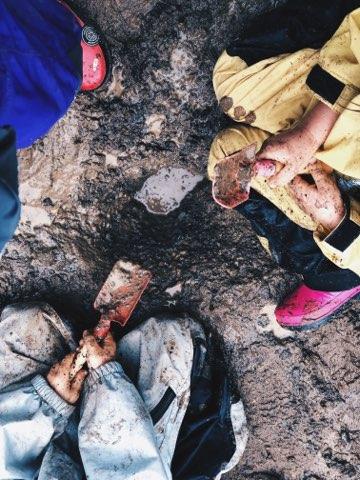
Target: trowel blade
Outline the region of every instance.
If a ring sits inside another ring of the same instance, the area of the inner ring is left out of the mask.
[[[256,144],[254,143],[231,155],[226,157],[217,164],[215,168],[215,176],[213,182],[213,198],[218,204],[225,208],[234,208],[248,199],[250,192],[250,184],[254,166],[256,162]]]
[[[132,263],[119,260],[115,265],[101,289],[94,303],[94,308],[102,313],[101,323],[112,322],[116,322],[123,326],[126,324],[146,288],[147,288],[152,276],[150,272],[141,268],[140,266]]]

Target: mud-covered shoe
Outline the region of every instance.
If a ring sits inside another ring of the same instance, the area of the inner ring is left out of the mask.
[[[301,330],[312,329],[317,328],[330,320],[331,315],[337,311],[351,299],[360,293],[360,286],[348,290],[333,292],[314,290],[302,284],[291,294],[283,301],[281,305],[276,308],[275,313],[277,322],[282,326],[286,328]]]
[[[74,11],[72,7],[70,7],[68,3],[63,0],[59,0],[64,7],[70,10],[76,18],[79,24],[82,28],[82,36],[81,45],[83,53],[83,76],[81,88],[81,91],[93,91],[99,88],[104,82],[107,76],[108,66],[107,56],[105,46],[101,43],[100,36],[94,27],[86,24]]]

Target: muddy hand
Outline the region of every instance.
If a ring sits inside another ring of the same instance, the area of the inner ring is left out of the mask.
[[[88,331],[84,331],[83,338],[80,342],[81,349],[85,349],[87,357],[87,364],[89,369],[95,369],[99,367],[104,364],[114,360],[116,353],[116,343],[110,331],[103,340],[99,343],[97,339],[93,334]]]
[[[345,208],[340,191],[332,174],[324,170],[320,162],[317,162],[309,168],[309,172],[312,176],[315,184],[308,183],[305,179],[300,176],[296,176],[290,184],[290,190],[294,197],[305,212],[309,214],[313,220],[324,227],[327,232],[330,232],[338,226],[345,214]]]
[[[267,160],[258,162],[255,155],[256,151],[256,143],[251,145],[223,159],[216,165],[214,170],[213,191],[213,198],[218,204],[225,208],[234,208],[248,199],[250,191],[250,186],[251,178],[256,175],[269,176],[275,174],[275,166],[273,162]]]
[[[261,151],[258,156],[259,159],[270,159],[283,165],[283,168],[269,180],[269,185],[273,188],[287,185],[296,175],[303,172],[314,160],[314,154],[316,151],[317,146],[309,131],[296,128],[275,135],[265,142]]]
[[[72,352],[66,356],[63,360],[54,365],[50,370],[46,377],[49,384],[58,394],[62,399],[71,404],[75,404],[78,400],[81,392],[84,381],[87,375],[87,371],[83,369],[81,363],[79,363],[76,371],[74,368],[74,363],[75,359],[78,354],[77,352]]]
[[[287,185],[297,175],[306,171],[315,160],[315,155],[318,150],[324,143],[332,129],[339,115],[331,108],[319,101],[312,110],[306,114],[296,126],[288,130],[279,133],[269,138],[264,144],[259,156],[260,159],[270,159],[281,163],[284,167],[270,179],[268,183],[273,188]]]

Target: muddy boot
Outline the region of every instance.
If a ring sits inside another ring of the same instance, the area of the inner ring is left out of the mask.
[[[109,56],[105,45],[96,29],[90,25],[85,23],[74,11],[73,7],[67,2],[60,0],[60,2],[73,13],[82,29],[82,38],[81,42],[82,52],[82,72],[83,76],[81,88],[81,91],[93,91],[101,87],[106,80],[109,69]]]
[[[360,294],[360,286],[348,290],[338,291],[323,291],[311,289],[302,283],[293,293],[289,295],[275,311],[276,318],[279,324],[284,327],[300,330],[314,329],[328,322],[331,318],[332,314],[336,312],[350,300]]]

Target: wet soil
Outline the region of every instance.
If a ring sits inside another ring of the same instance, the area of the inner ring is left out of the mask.
[[[253,15],[262,14],[279,2],[246,0],[76,0],[76,4],[101,27],[111,48],[114,63],[110,80],[100,93],[79,95],[68,113],[49,134],[31,149],[21,152],[21,197],[23,205],[22,222],[1,263],[0,280],[0,306],[26,299],[47,300],[60,310],[70,310],[81,328],[97,320],[91,303],[117,259],[132,260],[153,272],[153,280],[134,316],[133,323],[164,308],[188,311],[216,336],[224,353],[235,388],[243,398],[248,419],[250,436],[244,458],[227,479],[343,480],[360,478],[359,361],[360,304],[354,300],[328,324],[316,332],[275,336],[261,311],[267,305],[276,303],[300,281],[276,266],[262,249],[247,222],[236,212],[223,210],[211,200],[211,187],[205,179],[167,216],[154,216],[133,198],[146,179],[163,167],[180,167],[203,176],[206,172],[207,154],[212,139],[226,121],[214,98],[211,83],[211,71],[217,56]]]

